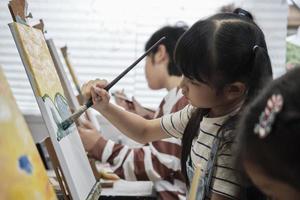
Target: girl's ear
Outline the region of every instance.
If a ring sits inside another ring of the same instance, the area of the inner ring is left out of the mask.
[[[168,56],[166,49],[166,47],[165,46],[161,44],[161,45],[158,46],[158,50],[157,51],[154,55],[154,63],[161,63],[162,61],[166,61],[165,60]]]
[[[235,82],[230,84],[226,86],[225,85],[224,92],[224,93],[227,99],[230,100],[234,100],[240,98],[245,95],[246,91],[246,87],[244,83],[240,82]]]

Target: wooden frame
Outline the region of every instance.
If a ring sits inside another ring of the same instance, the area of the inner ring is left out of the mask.
[[[43,34],[41,31],[29,26],[26,21],[27,4],[25,0],[12,0],[8,5],[15,23],[8,24],[12,33],[24,66],[37,100],[39,106],[51,138],[52,146],[55,151],[51,151],[51,146],[47,143],[53,158],[57,157],[58,174],[61,174],[57,177],[62,177],[62,186],[65,182],[65,193],[66,199],[98,199],[100,195],[100,183],[96,181],[85,154],[84,149],[76,129],[77,128],[66,131],[59,131],[59,122],[56,120],[62,120],[59,115],[68,110],[67,105],[63,103],[64,93],[57,74]],[[57,109],[65,109],[65,111],[61,110],[54,111]],[[56,102],[58,100],[63,102]],[[73,145],[75,148],[71,149]],[[54,102],[58,107],[53,104]],[[43,76],[45,75],[47,79]]]

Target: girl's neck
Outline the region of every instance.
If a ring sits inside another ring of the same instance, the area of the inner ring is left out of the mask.
[[[234,111],[238,109],[243,105],[244,101],[245,100],[240,98],[232,102],[230,102],[221,106],[218,106],[214,108],[211,108],[208,114],[208,116],[212,118],[217,117],[225,116],[225,115],[229,114]]]

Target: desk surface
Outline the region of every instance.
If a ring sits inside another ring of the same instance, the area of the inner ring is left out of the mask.
[[[109,197],[109,199],[126,199],[125,197],[132,199],[155,199],[155,193],[153,189],[153,183],[149,181],[136,181],[116,180],[112,188],[102,188],[101,196],[105,199],[107,199],[103,197]],[[60,191],[60,187],[53,170],[48,170],[47,172],[50,179],[50,181],[56,192],[59,197]]]

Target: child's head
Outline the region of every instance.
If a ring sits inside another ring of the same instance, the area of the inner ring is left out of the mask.
[[[158,41],[161,37],[165,36],[166,38],[158,47],[154,48],[146,58],[145,73],[148,84],[151,89],[163,89],[165,80],[169,77],[174,76],[181,77],[182,74],[178,68],[174,65],[173,55],[176,43],[180,36],[187,30],[187,26],[164,26],[155,32],[150,38],[147,42],[145,46],[145,50],[149,49],[154,43]]]
[[[202,108],[210,108],[224,104],[229,104],[240,99],[245,99],[246,101],[256,95],[258,90],[262,88],[265,83],[272,79],[272,71],[264,35],[262,31],[253,21],[249,16],[252,14],[246,16],[247,10],[237,9],[240,14],[232,13],[225,13],[217,14],[207,19],[196,22],[179,40],[175,52],[175,60],[176,64],[181,70],[184,76],[181,86],[185,94],[194,106]]]
[[[290,199],[288,200],[299,199],[300,195],[300,105],[300,69],[295,69],[274,81],[266,88],[258,98],[245,109],[245,114],[241,120],[238,131],[239,135],[239,163],[241,163],[254,184],[255,184],[264,192],[275,199],[281,200]],[[283,100],[282,106],[276,100],[269,101],[273,95],[281,95]],[[281,107],[279,113],[269,114],[272,109]],[[273,116],[274,121],[272,122],[269,116]],[[264,123],[268,124],[265,128]],[[272,104],[269,102],[277,102]],[[266,113],[265,117],[261,117]],[[269,103],[267,107],[268,100]]]
[[[190,153],[193,139],[198,135],[199,126],[203,116],[209,112],[209,116],[222,116],[236,108],[247,104],[264,86],[268,82],[272,79],[272,69],[263,32],[252,20],[252,14],[248,15],[246,10],[239,9],[232,13],[225,13],[217,14],[207,19],[198,21],[188,30],[181,37],[178,41],[174,55],[176,64],[181,70],[184,76],[181,85],[182,90],[185,96],[190,100],[191,104],[199,108],[192,115],[185,129],[182,141],[182,151],[181,164],[183,173],[186,175],[186,171],[185,166],[187,158]],[[234,128],[236,123],[237,115],[227,120],[220,129],[222,144],[232,144],[231,140],[235,137],[234,132],[224,135],[224,130],[230,130]]]

